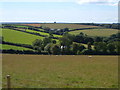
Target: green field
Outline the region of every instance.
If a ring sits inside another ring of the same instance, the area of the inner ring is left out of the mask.
[[[8,45],[0,44],[0,49],[3,50],[7,50],[11,49],[16,50],[32,50],[33,52],[33,49],[26,48],[17,46]]]
[[[47,33],[36,31],[27,29],[26,31],[31,32],[38,33],[42,35],[46,35],[49,36],[49,33]]]
[[[117,88],[118,86],[118,56],[94,56],[91,58],[90,58],[87,56],[72,56],[66,55],[62,56],[50,55],[11,55],[3,54],[2,71],[3,69],[2,76],[3,82],[2,86],[5,87],[6,87],[6,75],[11,75],[11,87],[14,88]]]
[[[4,37],[4,41],[16,43],[26,44],[30,44],[31,45],[34,40],[37,39],[43,39],[44,37],[34,35],[22,32],[9,29],[2,29],[2,36]]]
[[[99,36],[106,37],[111,35],[114,34],[118,33],[118,30],[116,29],[89,29],[87,30],[79,30],[68,32],[71,34],[77,35],[78,34],[82,32],[90,36]]]

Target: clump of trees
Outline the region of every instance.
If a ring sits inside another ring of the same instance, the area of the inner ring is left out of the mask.
[[[42,51],[46,51],[48,54],[61,55],[59,54],[64,55],[82,55],[82,54],[86,55],[90,54],[95,55],[108,55],[112,54],[116,55],[120,54],[120,50],[119,52],[120,47],[119,45],[120,43],[119,38],[120,34],[119,33],[111,35],[111,36],[107,38],[99,37],[90,37],[83,33],[79,33],[81,34],[75,36],[67,33],[68,32],[64,33],[63,37],[59,38],[59,41],[57,42],[50,37],[47,37],[42,40],[35,40],[33,43],[33,45],[34,49],[38,51],[39,53],[42,49]]]

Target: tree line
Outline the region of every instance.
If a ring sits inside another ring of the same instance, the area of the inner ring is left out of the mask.
[[[40,39],[36,39],[32,44],[33,48],[39,52],[44,51],[45,51],[49,54],[60,55],[116,55],[120,54],[119,50],[120,48],[119,43],[120,45],[120,33],[114,34],[107,38],[99,37],[90,37],[83,33],[81,33],[78,35],[73,35],[66,33],[62,36],[64,37],[59,38],[59,40],[57,43],[56,41],[51,39],[50,37],[46,37],[42,40]]]

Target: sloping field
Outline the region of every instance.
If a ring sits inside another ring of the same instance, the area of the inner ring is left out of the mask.
[[[38,33],[42,35],[46,35],[49,36],[49,33],[47,33],[36,31],[27,29],[26,31],[31,32]],[[57,35],[53,34],[54,37],[63,37],[61,35]]]
[[[71,24],[67,24],[55,23],[57,24],[53,23],[45,24],[46,23],[42,23],[40,24],[22,24],[25,25],[34,26],[38,27],[43,26],[44,27],[48,27],[54,29],[61,29],[66,28],[73,29],[86,28],[99,27],[97,26],[85,25]]]
[[[2,36],[4,37],[4,41],[12,42],[15,43],[26,44],[30,44],[31,45],[34,40],[37,39],[43,39],[44,37],[34,35],[25,33],[23,32],[13,30],[9,29],[2,29]]]
[[[13,49],[14,50],[32,50],[33,52],[33,49],[26,48],[17,46],[8,45],[0,44],[0,49],[3,50]]]
[[[11,87],[14,88],[117,88],[118,86],[118,57],[116,56],[93,56],[92,58],[88,58],[88,56],[69,56],[63,55],[65,56],[46,55],[7,55],[3,54],[3,58],[2,62],[3,68],[2,66],[3,71],[2,73],[3,83],[3,87],[6,87],[6,75],[11,75]]]
[[[106,37],[111,35],[114,34],[118,33],[118,30],[116,29],[89,29],[87,30],[79,30],[68,32],[71,34],[77,35],[78,34],[82,32],[90,36],[102,36]]]
[[[20,30],[23,31],[32,32],[42,34],[40,35],[45,35],[49,36],[49,33],[42,32],[40,32],[45,30],[41,29],[37,29],[41,31],[37,31],[28,29],[17,28],[15,28]],[[53,34],[54,37],[61,37],[63,36],[59,35]],[[21,26],[22,26],[22,25],[21,24]]]

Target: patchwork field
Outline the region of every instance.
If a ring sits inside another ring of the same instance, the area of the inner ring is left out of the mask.
[[[48,27],[54,29],[59,29],[68,28],[73,29],[84,28],[88,28],[99,27],[97,26],[85,25],[73,24],[68,24],[62,23],[64,24],[60,23],[48,23],[44,24],[46,23],[42,23],[40,24],[22,24],[25,25],[34,26],[38,27],[43,26],[44,27]]]
[[[3,58],[2,62],[3,74],[3,87],[6,87],[6,75],[11,75],[11,87],[18,88],[117,88],[118,86],[118,57],[116,56],[94,56],[91,58],[90,58],[87,56],[69,56],[63,55],[65,56],[45,55],[17,55],[3,54]]]
[[[85,29],[87,30],[82,30],[72,31],[68,33],[76,35],[82,32],[90,36],[99,36],[106,37],[111,35],[114,34],[118,33],[118,30],[116,29],[87,29],[89,30]]]

